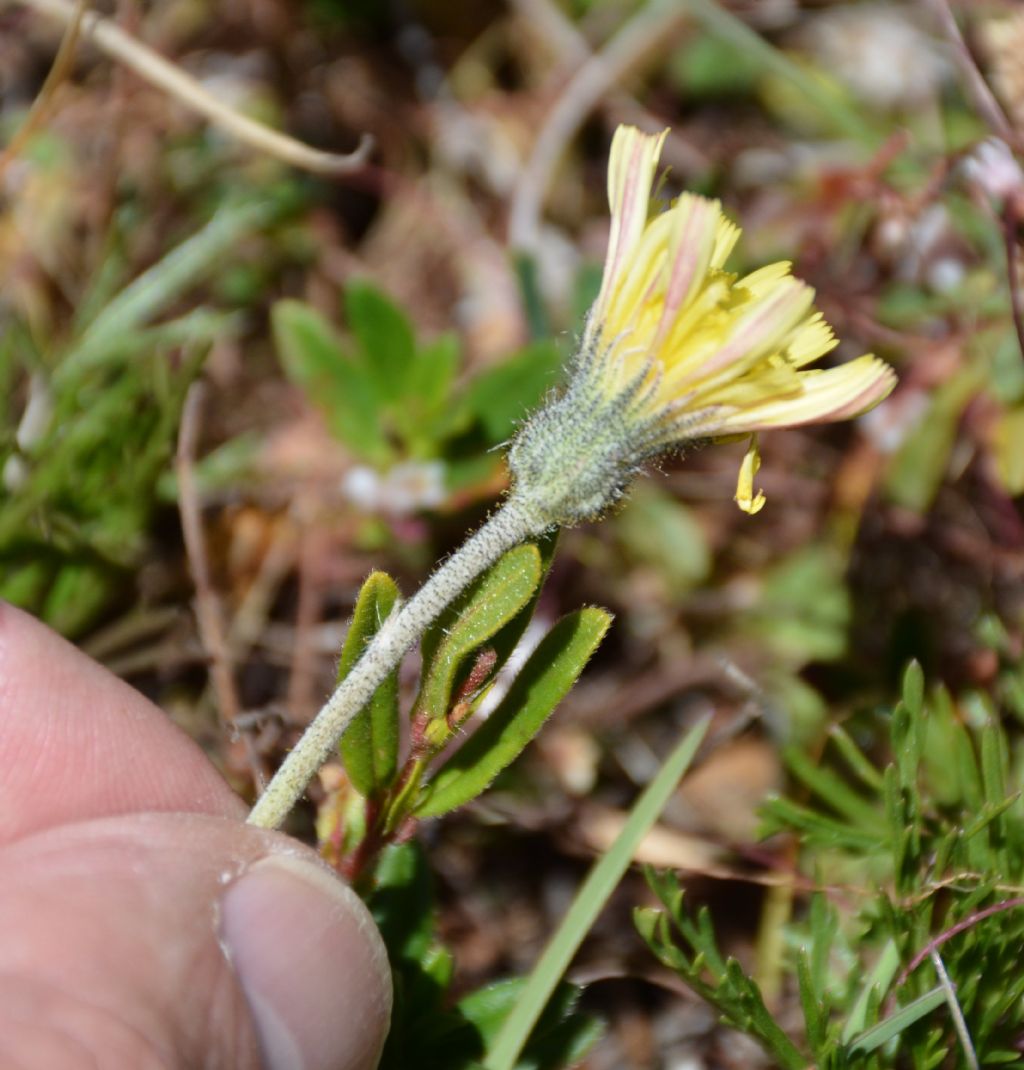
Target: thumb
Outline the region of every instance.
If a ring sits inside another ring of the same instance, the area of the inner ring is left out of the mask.
[[[213,1067],[289,1070],[373,1070],[388,1026],[392,994],[385,950],[364,904],[307,849],[283,836],[221,818],[178,814],[133,814],[69,825],[29,835],[0,849],[0,1065],[38,1070],[87,1065],[101,1067]]]

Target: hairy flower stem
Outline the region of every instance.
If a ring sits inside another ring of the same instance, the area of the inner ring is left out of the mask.
[[[452,601],[478,576],[508,550],[528,538],[539,535],[551,525],[514,491],[504,505],[473,535],[435,571],[415,595],[390,614],[351,671],[337,687],[261,795],[248,818],[248,824],[274,829],[283,822],[325,760],[331,755],[355,715],[367,704],[376,690],[409,649]]]

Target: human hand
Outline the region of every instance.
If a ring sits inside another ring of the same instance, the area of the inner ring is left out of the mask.
[[[0,602],[0,1065],[30,1070],[216,1067],[280,1070],[371,1070],[376,1064],[391,1012],[390,978],[383,944],[363,903],[304,846],[286,836],[244,825],[245,808],[201,753],[155,706],[30,617]]]

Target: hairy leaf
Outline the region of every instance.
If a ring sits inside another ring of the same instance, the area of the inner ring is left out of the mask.
[[[471,654],[498,634],[527,605],[540,582],[541,572],[540,553],[535,545],[525,544],[508,552],[469,587],[465,592],[424,635],[422,646],[423,661],[425,666],[420,692],[415,704],[415,712],[436,720],[446,716],[460,671]]]
[[[421,817],[437,816],[464,804],[482,793],[496,776],[518,756],[572,686],[603,637],[610,623],[610,615],[601,609],[587,608],[565,617],[554,626],[524,666],[501,703],[442,768],[427,787],[425,795],[414,811]]]
[[[355,788],[364,796],[373,797],[390,786],[396,774],[399,736],[397,690],[397,669],[390,673],[369,702],[355,717],[341,740],[340,751],[348,774]],[[344,643],[338,669],[338,683],[349,674],[368,644],[392,611],[399,598],[398,585],[384,572],[374,572],[363,584]]]

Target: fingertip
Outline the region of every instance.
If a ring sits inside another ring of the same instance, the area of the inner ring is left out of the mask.
[[[252,1010],[267,1066],[272,1070],[372,1070],[377,1064],[390,1019],[392,993],[386,950],[366,907],[355,893],[325,868],[294,851],[266,856],[229,887],[222,900],[221,936]]]

